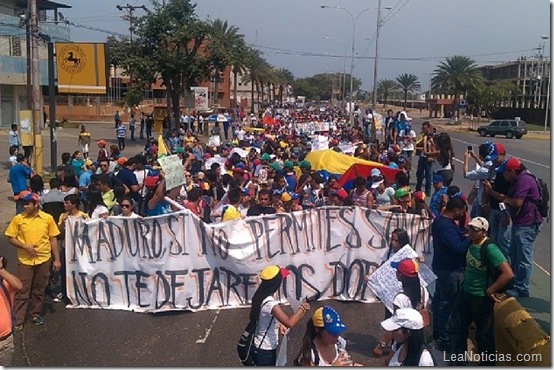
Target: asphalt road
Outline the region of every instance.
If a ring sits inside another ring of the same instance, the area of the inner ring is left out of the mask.
[[[51,367],[110,366],[241,366],[236,353],[236,344],[248,320],[248,309],[234,309],[192,312],[178,312],[158,314],[147,314],[113,310],[97,310],[67,309],[60,303],[54,303],[48,299],[45,304],[45,323],[42,327],[28,324],[22,332],[16,333],[15,340],[16,351],[12,366],[47,366]],[[378,366],[383,364],[383,360],[372,358],[370,354],[382,332],[379,324],[385,314],[382,304],[346,303],[326,301],[315,303],[312,307],[328,304],[336,308],[349,328],[345,335],[353,359],[365,365]],[[11,190],[7,181],[7,161],[0,168],[0,204],[5,211],[0,213],[0,223],[6,225],[14,214],[14,206],[10,198]],[[57,130],[58,155],[66,151],[71,153],[77,149],[77,128]],[[109,145],[117,143],[112,122],[87,124],[87,128],[91,131],[93,141],[105,138]],[[297,355],[309,314],[289,334],[288,364]],[[2,230],[2,252],[10,262],[8,269],[14,273],[16,263],[15,248],[11,246],[3,235],[6,226]],[[127,148],[123,155],[129,157],[141,151],[144,143],[127,141]],[[44,168],[49,169],[50,143],[48,131],[44,130]],[[0,133],[0,147],[7,148],[7,135]],[[93,143],[90,154],[95,158],[98,150]]]
[[[16,351],[12,366],[229,366],[240,366],[235,349],[239,337],[247,322],[248,309],[237,309],[157,314],[145,314],[113,310],[96,310],[66,309],[62,304],[46,301],[45,326],[27,325],[23,331],[15,335]],[[323,302],[337,308],[348,327],[345,337],[354,360],[369,366],[383,366],[382,359],[371,358],[370,353],[382,332],[379,323],[383,318],[385,308],[380,304],[346,303],[331,301]],[[507,146],[509,154],[516,155],[527,161],[530,169],[550,184],[550,141],[538,140],[508,140],[496,137]],[[7,170],[0,167],[0,204],[6,212],[0,212],[0,221],[4,224],[13,216],[13,204],[8,198],[11,193],[9,186],[5,181]],[[537,243],[535,259],[550,272],[550,225],[545,225]],[[485,140],[476,135],[451,132],[456,153],[461,156],[469,143],[476,146]],[[65,151],[74,152],[77,142],[76,129],[65,129],[58,132],[58,154]],[[289,334],[289,365],[300,348],[301,340],[309,314]],[[112,122],[102,124],[88,124],[94,139],[108,139],[108,144],[116,142]],[[2,238],[2,252],[11,262],[9,268],[13,272],[15,265],[15,250]],[[460,171],[456,171],[455,180],[467,193],[472,183],[461,178]],[[142,149],[142,143],[130,143],[126,153],[130,156]],[[44,139],[44,151],[45,165],[49,162],[49,139],[47,135]],[[0,134],[0,147],[7,148],[7,137]],[[92,150],[94,157],[97,150]],[[323,304],[319,302],[311,306]]]
[[[547,183],[550,190],[552,193],[551,168],[551,140],[531,139],[525,137],[522,139],[507,139],[503,136],[489,137],[480,137],[477,133],[471,132],[467,132],[449,131],[456,156],[456,169],[453,184],[457,185],[468,195],[474,183],[463,178],[463,157],[468,145],[472,145],[475,151],[480,144],[488,140],[501,143],[505,146],[508,156],[514,156],[519,158],[532,173],[541,178]],[[542,230],[537,239],[534,251],[534,260],[540,267],[550,273],[551,269],[551,227],[550,222],[544,221]],[[420,124],[424,120],[415,119],[416,127],[420,129]],[[474,161],[470,160],[470,169],[474,167]]]

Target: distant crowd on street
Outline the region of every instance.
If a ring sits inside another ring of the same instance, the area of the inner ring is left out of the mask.
[[[253,216],[293,212],[327,206],[363,207],[384,212],[413,213],[430,220],[433,248],[432,262],[422,256],[393,264],[404,290],[395,298],[393,312],[385,308],[385,315],[378,343],[367,344],[375,357],[386,356],[383,364],[394,366],[431,366],[436,364],[422,332],[432,330],[434,348],[455,355],[466,353],[470,323],[475,322],[477,352],[495,354],[493,308],[502,296],[529,297],[534,242],[542,227],[546,190],[531,172],[499,142],[487,141],[463,153],[463,168],[456,167],[450,134],[437,131],[430,122],[424,122],[417,133],[407,112],[389,110],[383,117],[370,109],[354,108],[354,122],[348,123],[348,113],[332,107],[297,108],[269,108],[256,116],[239,109],[207,117],[197,112],[164,119],[162,135],[155,135],[153,115],[134,112],[124,124],[118,111],[114,116],[114,137],[118,144],[107,145],[111,138],[97,137],[82,124],[73,152],[62,153],[61,162],[47,186],[29,165],[29,154],[23,154],[16,124],[9,133],[10,177],[16,212],[4,233],[17,251],[17,271],[13,276],[4,268],[5,262],[0,258],[1,295],[0,365],[9,365],[13,351],[14,332],[24,330],[26,323],[44,325],[43,300],[69,303],[66,290],[64,231],[79,219],[118,217],[136,218],[167,214],[187,209],[206,223],[226,222]],[[253,298],[250,319],[257,323],[248,364],[275,365],[281,327],[294,327],[307,312],[310,316],[296,363],[303,366],[358,365],[346,351],[344,333],[348,328],[335,309],[315,302],[302,304],[291,316],[281,309],[277,294],[288,271],[272,264],[260,272],[261,283]],[[318,170],[306,157],[311,151],[328,149],[374,163],[370,175],[354,177],[347,187],[339,181],[340,175]],[[185,183],[170,189],[158,160],[163,155],[177,155],[182,164]],[[406,230],[396,229],[389,235],[390,251],[383,262],[405,245],[412,245]],[[420,284],[419,265],[427,263],[437,277],[433,296]],[[474,185],[470,194],[464,194],[454,180],[455,170]],[[126,145],[129,130],[129,139],[144,144],[142,151],[133,153]],[[386,168],[398,169],[393,179],[383,176]],[[494,365],[494,356],[483,357],[482,364]],[[433,313],[430,323],[426,311]]]

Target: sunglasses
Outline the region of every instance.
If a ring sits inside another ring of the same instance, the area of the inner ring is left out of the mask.
[[[129,204],[121,204],[121,207],[124,208],[131,208],[131,205]]]

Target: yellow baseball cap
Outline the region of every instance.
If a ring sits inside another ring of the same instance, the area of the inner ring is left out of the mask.
[[[290,271],[277,265],[272,265],[264,268],[260,273],[260,278],[263,280],[271,280],[275,278],[278,274],[281,274],[282,278],[284,278],[290,274]]]

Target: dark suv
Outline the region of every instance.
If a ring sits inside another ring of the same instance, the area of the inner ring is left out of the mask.
[[[521,120],[491,120],[490,124],[480,126],[477,131],[481,137],[488,135],[492,137],[496,135],[504,135],[510,139],[514,137],[521,139],[523,135],[527,134],[527,130],[526,123]]]

